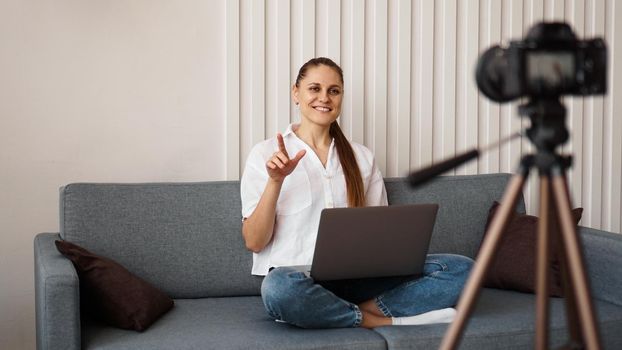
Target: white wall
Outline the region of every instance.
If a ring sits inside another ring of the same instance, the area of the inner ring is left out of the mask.
[[[579,35],[605,35],[611,48],[610,93],[608,97],[567,100],[573,143],[566,148],[577,156],[570,183],[576,203],[585,207],[583,224],[620,232],[622,164],[622,118],[615,114],[621,102],[621,25],[622,7],[613,0],[403,0],[187,0],[181,1],[147,0],[80,1],[76,0],[1,0],[0,9],[0,233],[0,349],[34,348],[34,303],[32,239],[36,233],[58,231],[58,186],[75,181],[141,182],[146,181],[193,181],[237,179],[250,146],[298,119],[289,98],[289,88],[301,63],[314,56],[326,55],[340,62],[345,71],[346,91],[342,125],[349,137],[374,149],[385,176],[396,176],[475,146],[482,146],[520,127],[515,104],[497,106],[480,97],[472,79],[474,63],[481,49],[501,40],[520,37],[526,28],[540,19],[564,18],[573,23]],[[516,141],[454,172],[460,174],[514,171],[517,159],[531,148],[526,141]],[[526,192],[533,210],[535,185]]]
[[[143,181],[199,181],[224,179],[224,162],[222,150],[224,123],[224,77],[225,43],[223,35],[225,7],[223,1],[186,0],[181,2],[173,1],[136,0],[88,1],[58,0],[53,1],[3,0],[0,5],[0,236],[0,349],[35,348],[32,239],[37,232],[58,232],[58,187],[69,182],[90,181],[138,182]]]

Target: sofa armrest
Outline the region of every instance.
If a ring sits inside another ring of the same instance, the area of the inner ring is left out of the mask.
[[[34,238],[35,280],[36,312],[36,331],[37,349],[80,349],[81,344],[80,313],[80,297],[78,276],[72,263],[58,252],[54,243],[60,236],[54,233],[41,233]]]
[[[622,268],[622,235],[590,228],[583,227],[579,227],[580,236],[582,241],[587,272],[590,283],[592,295],[596,299],[622,306],[622,275],[620,271]]]

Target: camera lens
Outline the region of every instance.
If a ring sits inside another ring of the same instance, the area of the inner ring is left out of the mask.
[[[490,99],[499,102],[504,102],[509,101],[517,96],[508,96],[508,92],[512,90],[511,86],[514,82],[508,81],[509,75],[512,71],[508,59],[507,52],[499,46],[493,46],[482,54],[478,62],[476,69],[476,82],[481,92]]]

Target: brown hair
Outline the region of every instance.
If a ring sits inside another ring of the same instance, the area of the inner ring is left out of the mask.
[[[351,144],[345,136],[335,120],[331,125],[329,131],[330,136],[333,137],[337,151],[344,174],[346,183],[348,203],[348,207],[361,207],[365,205],[365,200],[364,187],[361,174]],[[342,68],[329,58],[322,57],[318,57],[310,60],[303,64],[299,71],[294,85],[298,87],[300,82],[305,76],[309,67],[315,67],[324,65],[334,69],[338,74],[343,85],[344,81]]]

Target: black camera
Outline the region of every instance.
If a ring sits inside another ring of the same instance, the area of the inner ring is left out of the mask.
[[[599,38],[588,40],[578,40],[570,26],[564,23],[540,23],[531,28],[523,41],[511,41],[508,47],[493,46],[480,56],[476,69],[476,77],[477,85],[484,95],[497,102],[506,102],[522,96],[544,98],[554,98],[564,95],[596,95],[605,93],[607,86],[607,50],[604,40]]]

